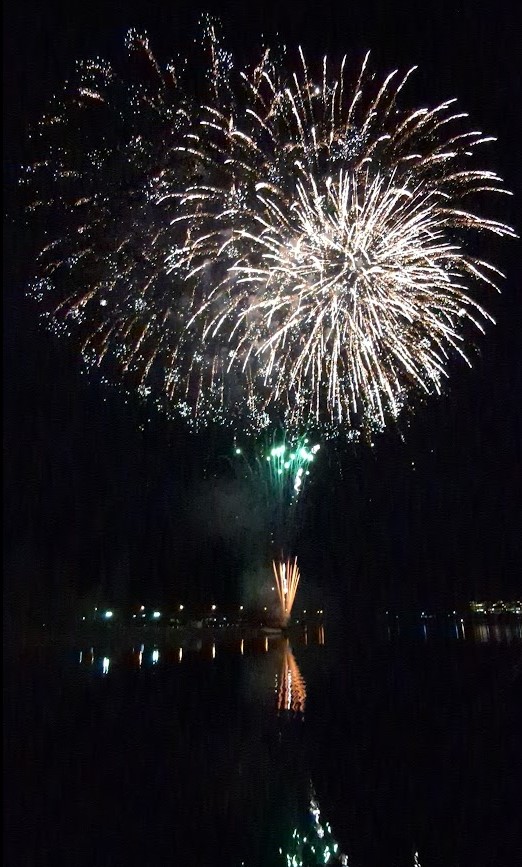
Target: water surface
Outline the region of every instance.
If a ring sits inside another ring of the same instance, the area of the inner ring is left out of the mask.
[[[386,622],[379,632],[366,636],[318,625],[283,636],[223,634],[163,643],[107,641],[96,646],[70,646],[31,652],[7,661],[5,697],[6,863],[29,865],[181,865],[267,867],[295,864],[348,864],[352,867],[463,867],[498,867],[522,863],[519,729],[517,715],[522,643],[520,622],[465,624],[450,617],[446,622]]]

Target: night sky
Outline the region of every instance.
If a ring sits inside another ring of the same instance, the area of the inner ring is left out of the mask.
[[[420,66],[407,95],[408,104],[434,104],[456,95],[476,127],[500,140],[483,151],[485,167],[497,170],[515,194],[520,188],[520,44],[520,23],[513,19],[512,2],[443,4],[436,2],[249,2],[245,4],[140,2],[41,3],[9,0],[4,30],[4,163],[7,218],[4,239],[4,557],[7,595],[13,612],[57,610],[64,600],[93,594],[101,587],[107,603],[184,601],[198,604],[211,598],[220,604],[235,604],[244,594],[243,578],[249,567],[249,549],[200,508],[203,475],[214,472],[213,460],[230,446],[230,434],[194,434],[156,415],[150,422],[137,400],[104,387],[81,371],[77,346],[42,331],[34,304],[24,295],[37,243],[20,212],[15,183],[18,163],[31,157],[26,131],[79,58],[122,56],[125,31],[131,26],[148,30],[153,51],[162,62],[189,49],[202,11],[219,14],[228,43],[245,58],[255,55],[264,34],[269,42],[301,43],[310,56],[351,52],[359,60],[369,47],[379,72]],[[321,601],[328,609],[346,614],[392,606],[448,606],[476,598],[520,598],[522,567],[521,451],[522,335],[519,241],[487,242],[486,256],[506,272],[502,295],[490,295],[486,304],[497,322],[478,343],[472,370],[455,360],[447,393],[418,407],[415,415],[377,440],[374,447],[326,447],[307,493],[306,518],[299,547],[303,576],[300,599]],[[490,213],[520,229],[518,197],[489,201]]]

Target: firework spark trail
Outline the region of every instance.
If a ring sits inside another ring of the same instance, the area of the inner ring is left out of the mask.
[[[479,286],[496,287],[501,273],[466,246],[469,231],[514,237],[511,227],[474,211],[478,195],[507,192],[496,173],[475,166],[475,151],[492,138],[464,127],[465,116],[451,99],[432,109],[402,110],[398,100],[413,69],[401,78],[395,70],[377,87],[366,56],[359,75],[350,75],[345,57],[337,69],[325,58],[320,71],[309,68],[301,50],[296,64],[288,52],[277,58],[267,49],[255,68],[238,69],[209,26],[206,40],[207,72],[204,99],[194,99],[173,67],[159,68],[144,37],[129,34],[129,54],[145,61],[146,79],[127,79],[102,62],[85,63],[38,129],[43,155],[27,172],[33,208],[51,218],[34,286],[56,328],[80,330],[83,355],[94,365],[112,358],[142,395],[152,393],[171,410],[198,424],[228,418],[258,430],[276,420],[289,431],[319,426],[325,431],[382,428],[416,392],[440,393],[453,355],[469,360],[466,344],[468,325],[481,330],[491,317],[480,302]]]
[[[286,626],[290,618],[292,609],[294,603],[300,576],[299,568],[297,565],[297,556],[293,561],[289,559],[285,561],[273,561],[273,568],[280,606],[280,610],[282,625]]]

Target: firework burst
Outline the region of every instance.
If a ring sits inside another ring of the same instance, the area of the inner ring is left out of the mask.
[[[142,394],[157,393],[168,408],[197,422],[240,417],[245,426],[260,428],[277,419],[288,431],[319,426],[326,430],[383,427],[389,417],[396,417],[412,392],[440,393],[453,355],[469,360],[464,341],[469,324],[481,330],[490,317],[478,298],[480,284],[495,288],[501,272],[474,254],[468,243],[469,232],[514,235],[509,226],[481,215],[474,204],[482,194],[506,192],[498,175],[475,164],[476,150],[492,138],[465,127],[465,116],[450,99],[435,108],[402,109],[400,101],[411,71],[401,77],[395,71],[377,85],[366,56],[359,73],[351,76],[346,58],[336,68],[325,58],[320,69],[310,69],[302,52],[275,57],[268,49],[254,68],[237,69],[210,27],[207,40],[208,77],[203,100],[192,100],[171,67],[164,73],[149,52],[147,41],[132,34],[130,48],[146,58],[147,82],[128,84],[108,66],[87,63],[59,106],[40,127],[46,157],[30,173],[37,201],[68,228],[50,238],[42,253],[36,292],[50,297],[53,323],[82,326],[84,356],[97,363],[111,355]],[[87,122],[85,139],[68,144],[80,118]],[[95,110],[99,141],[93,145],[89,114]],[[116,118],[117,141],[111,141],[108,121]],[[58,128],[60,145],[47,145]]]

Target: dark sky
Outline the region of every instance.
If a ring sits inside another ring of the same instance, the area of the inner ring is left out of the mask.
[[[36,608],[66,592],[86,593],[102,584],[109,601],[145,599],[235,602],[244,592],[241,575],[248,569],[248,549],[212,529],[210,520],[195,521],[202,476],[227,441],[216,435],[194,435],[157,417],[142,429],[143,411],[136,401],[107,390],[81,372],[76,347],[41,331],[35,309],[23,294],[35,248],[17,211],[14,184],[18,161],[30,158],[26,132],[78,58],[120,55],[128,26],[147,29],[155,54],[162,60],[187,49],[203,10],[220,15],[229,44],[248,58],[266,35],[269,42],[301,43],[311,56],[352,51],[359,57],[370,47],[377,69],[420,67],[408,97],[425,105],[456,96],[477,127],[500,139],[484,153],[486,165],[499,171],[512,191],[520,190],[520,50],[520,25],[508,0],[493,3],[385,2],[317,2],[179,3],[137,2],[41,3],[9,0],[4,26],[4,130],[7,219],[4,240],[4,404],[5,576],[9,598]],[[472,371],[455,361],[447,394],[420,407],[400,436],[391,430],[370,449],[327,449],[308,493],[307,514],[299,551],[303,568],[302,599],[315,598],[347,613],[367,606],[451,604],[475,597],[520,596],[522,571],[521,428],[520,424],[522,311],[519,242],[507,240],[487,251],[507,274],[502,295],[490,297],[489,308],[497,323],[480,343]],[[499,203],[498,213],[520,232],[516,199]]]

